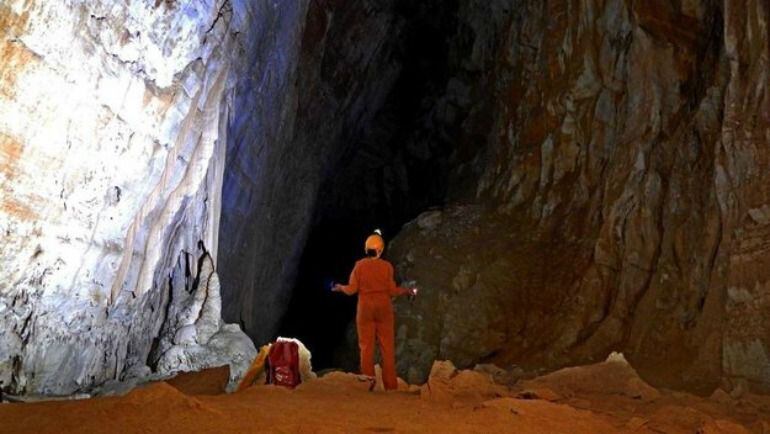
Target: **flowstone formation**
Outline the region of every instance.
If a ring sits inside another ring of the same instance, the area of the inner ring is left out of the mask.
[[[171,288],[174,293],[169,296],[177,302],[167,304],[166,320],[148,358],[148,365],[163,376],[180,372],[199,371],[212,367],[229,365],[230,376],[227,391],[234,391],[240,380],[245,374],[257,353],[255,346],[237,324],[225,324],[221,317],[221,297],[219,275],[215,272],[212,257],[206,253],[200,260],[199,273],[195,292],[190,293],[181,278]]]
[[[226,1],[186,2],[160,1],[53,1],[11,1],[0,4],[0,271],[0,386],[5,392],[60,395],[89,390],[97,385],[149,374],[148,362],[162,375],[181,368],[166,351],[156,365],[150,358],[153,346],[165,345],[161,332],[192,319],[184,308],[187,298],[196,300],[219,291],[199,279],[211,276],[216,261],[227,120],[231,108],[225,102],[235,34],[249,16],[244,8]],[[241,347],[229,351],[247,355],[254,347],[238,329],[208,320],[192,342],[185,333],[173,343],[215,346],[215,339],[226,334]]]
[[[480,75],[492,81],[486,97],[495,103],[486,110],[488,147],[470,153],[461,168],[478,175],[474,184],[454,187],[455,205],[423,215],[405,228],[389,249],[404,280],[416,280],[423,290],[417,302],[398,304],[399,368],[410,381],[425,379],[433,359],[450,359],[462,368],[485,361],[537,370],[598,361],[614,350],[621,351],[645,379],[656,385],[709,393],[717,386],[770,391],[770,269],[769,166],[770,120],[768,6],[767,1],[599,2],[589,1],[498,1],[489,3],[509,12],[500,26],[500,15],[478,14],[481,2],[460,2],[461,36],[473,41],[473,56],[490,61]],[[478,130],[478,117],[465,119],[457,143],[465,151]],[[493,34],[474,29],[497,29]]]

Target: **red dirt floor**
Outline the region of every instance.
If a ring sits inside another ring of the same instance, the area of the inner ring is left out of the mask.
[[[137,389],[124,396],[82,400],[0,405],[0,432],[5,433],[162,433],[185,432],[238,433],[242,432],[293,433],[495,433],[499,432],[528,434],[561,433],[770,433],[770,397],[745,394],[737,400],[720,391],[706,399],[683,393],[657,390],[642,382],[627,364],[615,361],[584,367],[565,369],[533,380],[521,381],[510,387],[493,384],[486,375],[470,371],[449,372],[442,378],[435,377],[420,389],[414,386],[397,392],[367,391],[367,384],[354,375],[335,372],[304,384],[292,391],[272,386],[256,386],[234,394],[222,394],[227,368],[183,375],[167,382],[154,383]]]

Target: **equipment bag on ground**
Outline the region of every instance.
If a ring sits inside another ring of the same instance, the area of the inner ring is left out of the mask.
[[[267,383],[286,387],[293,388],[301,383],[301,379],[299,365],[299,352],[297,343],[290,341],[283,341],[279,340],[271,345],[268,357],[268,368]]]

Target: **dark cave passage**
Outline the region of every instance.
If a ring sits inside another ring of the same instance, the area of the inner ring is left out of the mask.
[[[314,219],[300,262],[291,300],[278,335],[297,337],[305,343],[313,354],[314,369],[334,368],[334,353],[345,338],[348,327],[354,319],[357,299],[329,291],[330,282],[346,282],[355,262],[363,256],[363,240],[377,228],[383,230],[386,240],[392,240],[404,224],[426,210],[443,205],[447,195],[450,160],[456,143],[436,128],[435,108],[449,77],[449,39],[455,29],[456,2],[431,1],[418,4],[400,2],[395,5],[395,13],[404,24],[393,54],[402,71],[382,106],[370,124],[360,129],[358,134],[345,146],[346,150],[334,167],[328,170],[318,198]]]

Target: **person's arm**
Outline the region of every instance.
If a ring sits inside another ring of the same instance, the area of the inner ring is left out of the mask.
[[[353,295],[357,293],[359,289],[359,279],[357,273],[357,264],[351,273],[349,280],[348,285],[335,284],[334,291],[346,293],[344,294],[348,295]]]
[[[400,296],[407,295],[414,296],[417,292],[417,288],[406,288],[398,287],[395,281],[394,275],[394,271],[393,267],[389,263],[388,272],[389,276],[388,277],[389,286],[388,291],[391,296]]]

